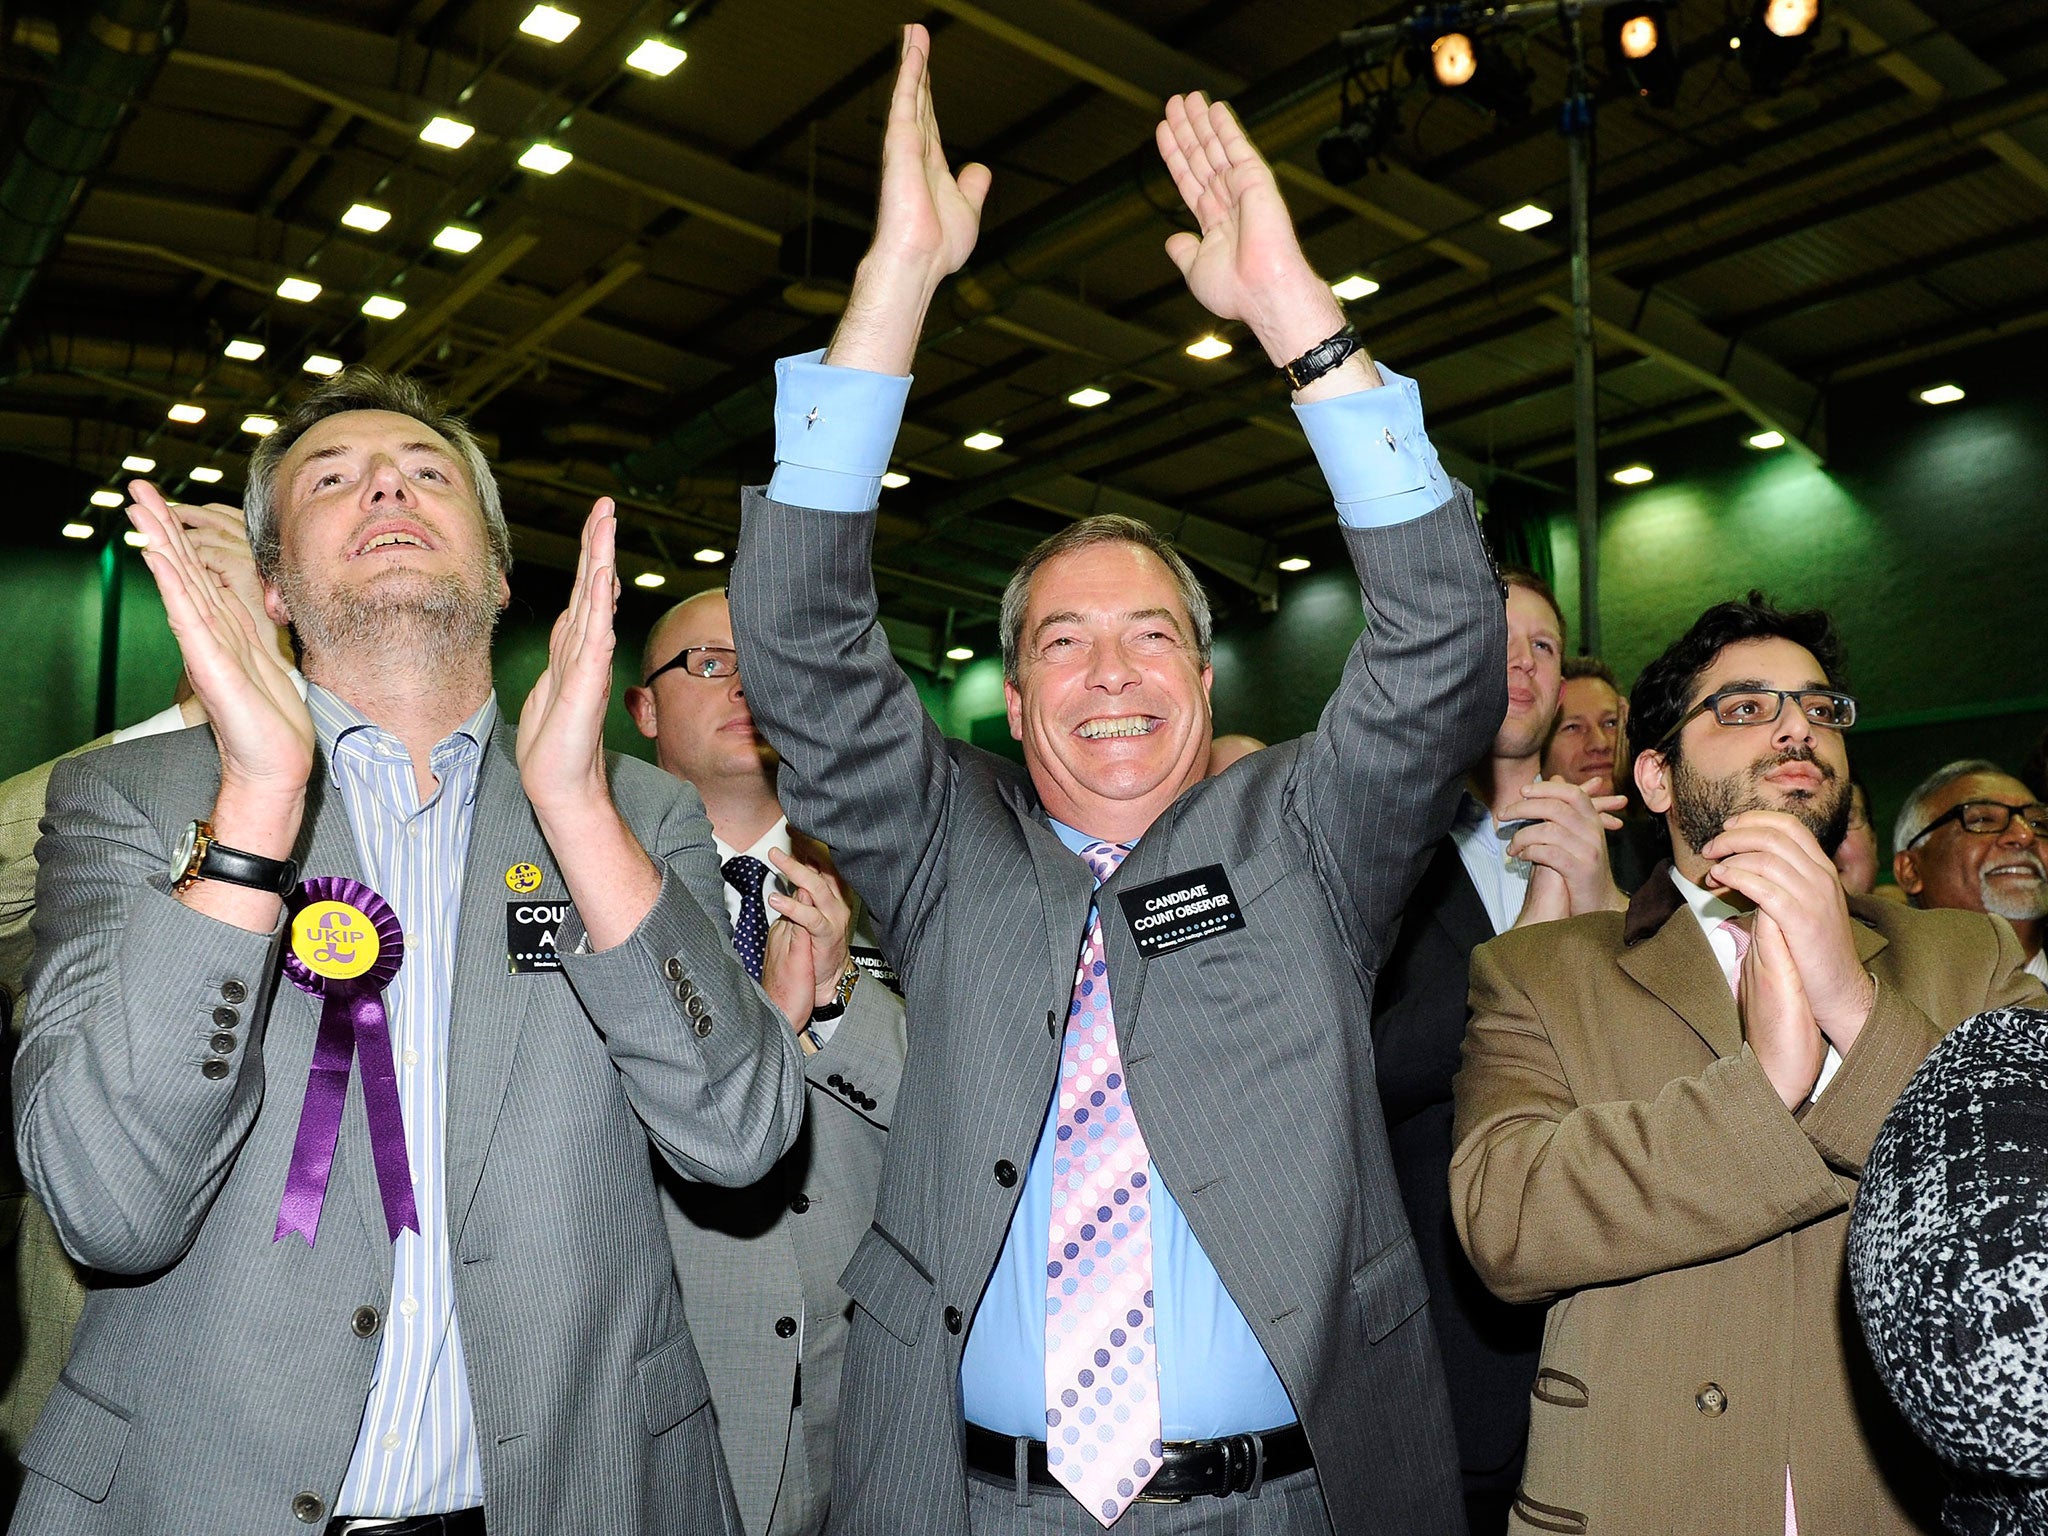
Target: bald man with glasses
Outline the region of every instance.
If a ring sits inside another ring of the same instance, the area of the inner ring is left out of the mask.
[[[1633,769],[1646,805],[1666,822],[1671,854],[1622,912],[1597,912],[1503,935],[1474,952],[1471,1018],[1455,1092],[1452,1214],[1479,1277],[1505,1301],[1551,1304],[1535,1385],[1527,1457],[1509,1532],[1737,1531],[1898,1536],[1937,1530],[1941,1477],[1870,1381],[1859,1329],[1843,1307],[1844,1232],[1863,1165],[1890,1105],[1936,1042],[1966,1016],[2040,996],[2010,928],[1972,913],[1922,911],[1844,892],[1830,856],[1846,828],[1851,798],[1846,734],[1857,720],[1832,623],[1823,612],[1784,613],[1757,595],[1710,609],[1638,678],[1629,717],[1646,744]]]

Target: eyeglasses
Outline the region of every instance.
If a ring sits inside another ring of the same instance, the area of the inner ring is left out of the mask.
[[[737,652],[730,647],[697,646],[685,648],[670,660],[649,674],[644,685],[649,685],[666,672],[680,668],[691,676],[708,679],[730,678],[738,675]]]
[[[1731,688],[1710,695],[1686,712],[1657,743],[1657,751],[1668,745],[1695,716],[1711,711],[1717,724],[1726,727],[1759,726],[1773,724],[1781,717],[1785,701],[1795,701],[1809,725],[1843,732],[1854,725],[1857,715],[1857,701],[1847,694],[1829,690],[1780,690],[1757,688]]]
[[[2048,805],[2039,803],[2017,806],[1995,801],[1976,800],[1959,803],[1931,822],[1906,845],[1909,849],[1949,822],[1959,822],[1968,833],[1980,835],[1995,835],[2005,833],[2014,817],[2021,819],[2037,839],[2048,842]]]

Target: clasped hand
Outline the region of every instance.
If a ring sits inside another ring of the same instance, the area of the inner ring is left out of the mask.
[[[1531,822],[1515,833],[1505,852],[1535,865],[1517,927],[1603,910],[1621,910],[1627,903],[1612,877],[1605,833],[1619,829],[1627,798],[1619,795],[1595,796],[1590,792],[1594,779],[1578,786],[1563,780],[1536,780],[1502,811],[1501,820]]]

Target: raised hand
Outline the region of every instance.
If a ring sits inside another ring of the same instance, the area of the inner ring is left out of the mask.
[[[832,1001],[850,956],[851,909],[840,881],[832,873],[812,867],[778,851],[770,850],[769,859],[794,888],[792,897],[770,892],[766,903],[787,921],[803,927],[812,936],[814,1005],[821,1006]]]
[[[904,28],[900,66],[890,103],[883,144],[881,184],[875,237],[862,263],[846,311],[827,355],[829,363],[897,375],[908,374],[927,307],[940,282],[963,264],[973,249],[991,177],[986,166],[970,162],[955,175],[949,170],[940,137],[930,89],[930,35],[921,24]]]
[[[221,758],[221,802],[287,818],[294,835],[313,761],[314,733],[311,717],[280,656],[273,627],[253,614],[246,596],[225,583],[200,545],[206,536],[190,527],[150,483],[132,481],[128,518],[145,539],[142,556],[158,588],[191,685],[213,726]],[[275,857],[282,853],[231,842],[226,830],[217,826],[223,842]]]
[[[616,517],[611,498],[599,498],[583,528],[578,565],[570,600],[551,631],[548,664],[525,701],[518,725],[517,756],[523,788],[541,816],[574,817],[578,808],[609,800],[604,764],[603,726],[610,699],[615,632],[613,620],[619,588],[615,568]]]
[[[1504,807],[1500,819],[1529,821],[1509,842],[1507,853],[1557,873],[1566,888],[1571,916],[1598,910],[1623,910],[1628,903],[1613,880],[1605,834],[1620,827],[1619,813],[1626,805],[1626,797],[1616,795],[1594,796],[1590,791],[1594,781],[1579,786],[1560,780],[1540,780],[1525,788],[1521,798]]]
[[[763,962],[762,986],[769,998],[785,1016],[794,1030],[801,1032],[807,1025],[814,1005],[815,943],[807,927],[795,922],[777,922],[770,927]]]
[[[1713,862],[1704,882],[1710,888],[1731,890],[1747,898],[1780,929],[1819,1028],[1842,1055],[1849,1053],[1875,1001],[1875,984],[1858,959],[1846,899],[1836,869],[1811,832],[1793,815],[1774,811],[1748,811],[1729,818],[1722,831],[1699,851]]]
[[[1197,221],[1200,235],[1178,232],[1168,238],[1165,248],[1196,298],[1218,318],[1241,321],[1251,329],[1276,367],[1290,362],[1343,327],[1344,317],[1334,297],[1306,262],[1271,169],[1255,149],[1227,105],[1194,92],[1170,98],[1154,137],[1181,197]],[[1380,383],[1369,363],[1348,364],[1350,389]]]
[[[1752,916],[1752,937],[1741,970],[1740,995],[1745,1037],[1786,1108],[1796,1110],[1811,1097],[1825,1060],[1827,1042],[1818,1026],[1782,928],[1761,909]]]

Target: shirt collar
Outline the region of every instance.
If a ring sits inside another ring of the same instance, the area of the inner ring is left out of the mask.
[[[1670,878],[1688,907],[1703,929],[1709,929],[1720,921],[1737,918],[1745,915],[1744,909],[1733,905],[1722,893],[1710,891],[1684,877],[1673,865],[1670,870]]]
[[[743,853],[774,870],[767,854],[772,850],[791,857],[792,851],[788,819],[784,815]],[[714,834],[714,843],[721,866],[742,852]]]
[[[1096,837],[1072,827],[1047,814],[1046,822],[1067,849],[1078,855],[1095,843],[1113,841]],[[1134,849],[1139,839],[1132,839],[1121,845]]]
[[[399,739],[322,685],[307,683],[306,700],[315,728],[317,741],[328,762],[331,781],[340,788],[338,756],[343,748],[366,755],[381,750],[403,761],[410,758]],[[437,777],[446,777],[442,769],[452,761],[477,759],[492,736],[499,715],[494,691],[470,717],[434,747],[429,758]],[[473,800],[477,787],[476,776],[472,776],[464,798]]]

